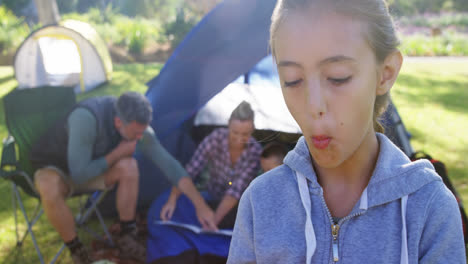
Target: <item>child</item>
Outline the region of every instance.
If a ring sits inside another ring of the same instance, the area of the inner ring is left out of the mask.
[[[384,135],[377,120],[389,101],[389,92],[397,77],[402,63],[402,56],[397,47],[399,43],[384,0],[278,0],[272,19],[270,31],[270,43],[278,70],[286,105],[303,132],[303,136],[285,158],[284,165],[259,177],[250,185],[241,198],[229,254],[228,263],[428,263],[466,263],[460,214],[455,199],[427,161],[412,162]]]
[[[287,150],[285,146],[277,142],[271,142],[267,144],[266,144],[261,154],[260,160],[261,166],[263,173],[268,171],[282,164],[283,164],[283,160],[287,153]]]

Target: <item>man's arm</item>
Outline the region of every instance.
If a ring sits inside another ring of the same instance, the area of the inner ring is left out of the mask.
[[[103,173],[108,168],[108,164],[103,156],[93,160],[92,159],[93,149],[96,138],[97,128],[97,122],[93,114],[86,109],[82,108],[76,108],[70,115],[68,119],[68,139],[67,158],[70,175],[73,181],[78,184],[82,184],[95,177]]]
[[[203,198],[195,187],[190,177],[183,177],[179,182],[178,187],[184,194],[188,196],[195,206],[197,217],[200,223],[204,229],[211,230],[217,230],[216,224],[214,220],[214,214],[212,210],[206,203]]]
[[[68,130],[68,137],[67,160],[70,173],[72,180],[78,184],[82,184],[95,177],[100,175],[122,158],[130,156],[134,153],[136,141],[123,141],[109,153],[105,156],[92,159],[93,151],[97,135],[97,121],[93,114],[88,110],[84,108],[76,108],[70,115],[67,122]]]
[[[193,180],[201,171],[204,167],[207,162],[207,156],[209,155],[209,151],[212,146],[214,142],[219,141],[219,130],[215,130],[202,141],[197,148],[190,161],[186,166],[186,173],[187,171]],[[161,212],[161,219],[166,220],[170,219],[175,208],[176,202],[181,193],[176,184],[174,184],[169,197],[168,201]]]
[[[117,147],[116,147],[109,153],[104,157],[107,163],[108,167],[112,167],[117,161],[125,157],[131,157],[135,151],[137,142],[137,140],[122,140]]]
[[[189,178],[187,173],[177,160],[174,159],[160,143],[156,138],[153,130],[149,126],[138,146],[142,151],[146,157],[150,159],[154,164],[162,170],[165,175],[171,182],[173,186],[177,186],[177,188],[173,188],[176,195],[174,201],[175,203],[179,194],[177,189],[183,192],[193,203],[196,209],[198,218],[203,227],[211,230],[216,229],[214,222],[214,213],[208,206],[195,187],[190,177]]]
[[[178,161],[172,157],[172,155],[161,145],[154,132],[152,128],[148,126],[148,127],[144,132],[142,139],[138,143],[137,147],[144,155],[148,159],[163,172],[164,176],[170,181],[173,186],[177,186],[179,181],[183,177],[188,177],[188,174]]]

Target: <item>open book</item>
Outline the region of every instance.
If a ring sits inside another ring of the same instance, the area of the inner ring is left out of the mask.
[[[157,220],[159,221],[155,221],[156,224],[174,226],[184,228],[198,234],[214,234],[219,235],[232,236],[233,231],[229,229],[220,229],[216,231],[205,230],[200,227],[195,225],[182,223],[173,221],[163,221]]]

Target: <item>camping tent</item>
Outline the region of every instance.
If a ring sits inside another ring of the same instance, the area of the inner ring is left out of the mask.
[[[299,128],[287,111],[281,96],[278,78],[272,59],[268,55],[269,23],[276,0],[225,0],[209,13],[202,20],[186,37],[166,63],[159,75],[148,83],[147,96],[153,107],[153,120],[151,124],[163,146],[184,165],[195,151],[196,143],[192,135],[194,125],[221,125],[227,123],[227,117],[240,100],[250,101],[256,111],[255,126],[260,129],[279,131],[291,134],[298,134]],[[144,207],[170,186],[161,171],[141,155],[137,154],[140,173],[139,207]],[[261,118],[264,114],[269,118]],[[274,111],[276,107],[281,111]]]
[[[301,134],[300,128],[289,112],[283,98],[276,66],[271,55],[267,55],[245,74],[240,76],[217,94],[204,105],[197,113],[193,122],[194,127],[205,126],[226,126],[232,110],[243,100],[248,101],[252,106],[255,112],[255,125],[256,129],[274,131],[284,133]],[[385,133],[409,158],[413,153],[413,149],[409,141],[410,136],[403,123],[394,105],[390,104],[381,119],[382,123],[385,128]],[[264,141],[264,137],[265,133],[261,133],[258,139]],[[199,141],[198,135],[194,133],[195,140]]]
[[[276,66],[274,65],[272,56],[269,55],[262,59],[252,68],[222,89],[199,110],[196,115],[194,121],[194,126],[226,126],[232,110],[244,100],[250,103],[255,113],[255,128],[258,130],[269,130],[290,133],[301,134],[300,128],[289,112],[283,98]]]
[[[196,145],[190,133],[195,115],[208,101],[230,83],[248,71],[267,55],[268,49],[269,27],[270,19],[276,0],[225,0],[204,17],[192,30],[174,52],[156,78],[148,82],[147,96],[154,108],[152,126],[164,147],[183,164],[188,161],[194,150]],[[146,205],[154,199],[157,195],[170,186],[168,181],[164,179],[162,173],[143,157],[138,155],[140,170],[142,176],[140,181],[139,206]]]
[[[110,80],[112,71],[112,62],[106,46],[95,30],[90,25],[83,22],[72,20],[65,20],[59,25],[51,25],[43,27],[31,33],[25,40],[18,49],[15,55],[14,64],[15,73],[18,84],[18,88],[31,88],[43,86],[74,86],[76,92],[83,92],[92,89],[109,80]]]

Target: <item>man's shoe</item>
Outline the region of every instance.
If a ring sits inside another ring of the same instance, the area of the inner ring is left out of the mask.
[[[71,256],[74,264],[90,264],[93,262],[91,258],[87,249],[83,246],[78,246],[72,253],[71,251]]]
[[[125,234],[118,237],[116,242],[121,251],[121,253],[125,256],[131,257],[132,258],[140,262],[145,263],[146,261],[146,250],[145,246],[138,241],[137,236],[132,232],[130,232]]]

